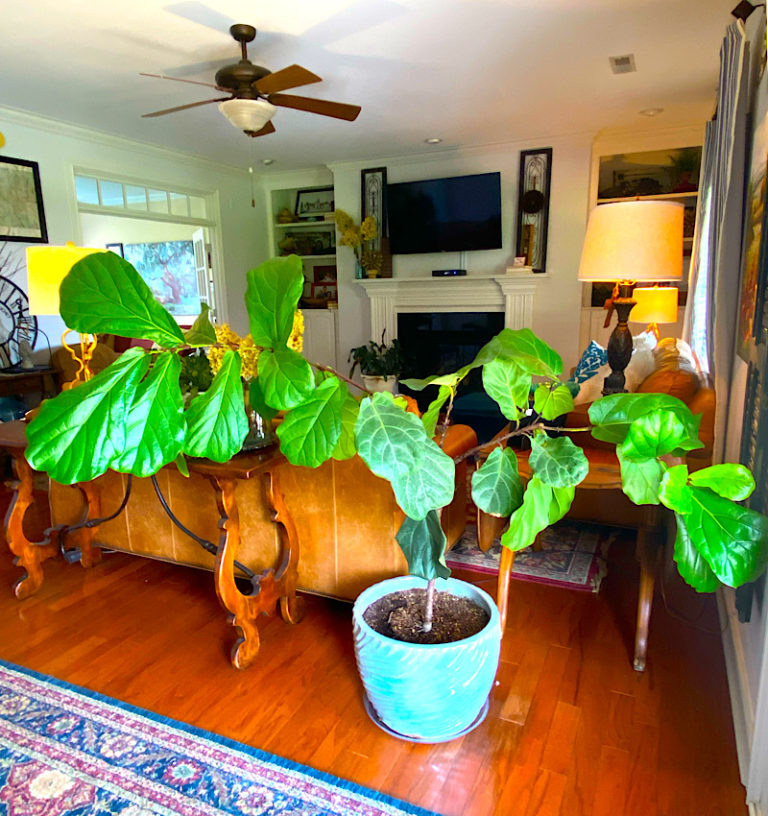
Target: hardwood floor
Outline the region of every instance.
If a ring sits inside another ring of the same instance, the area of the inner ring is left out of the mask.
[[[0,657],[323,770],[450,816],[636,816],[730,816],[747,813],[740,781],[714,600],[670,584],[667,588],[668,603],[696,621],[696,627],[669,614],[658,591],[651,622],[648,668],[643,675],[631,670],[637,571],[629,546],[616,544],[611,551],[608,575],[598,596],[516,581],[511,588],[509,620],[489,716],[479,728],[459,741],[433,746],[411,744],[388,737],[371,723],[364,712],[352,648],[350,606],[308,596],[306,618],[295,627],[275,618],[263,619],[261,651],[256,666],[242,673],[229,666],[228,651],[233,639],[207,573],[112,552],[92,571],[54,560],[45,563],[45,583],[37,595],[19,603],[10,591],[19,571],[4,548],[0,558]],[[493,581],[479,581],[493,593]]]

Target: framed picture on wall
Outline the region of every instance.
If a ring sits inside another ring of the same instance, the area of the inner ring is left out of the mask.
[[[387,182],[387,167],[380,167],[361,170],[361,220],[371,215],[375,218],[378,230],[378,235],[371,248],[377,252],[381,252],[382,256],[380,277],[392,277],[392,260],[389,248],[386,192]]]
[[[105,245],[106,250],[114,253],[121,257],[124,257],[124,252],[123,243],[110,243]]]
[[[298,190],[296,199],[295,214],[299,219],[321,220],[326,214],[334,213],[334,191],[333,187],[323,187],[321,188],[310,188]]]
[[[38,163],[9,157],[0,157],[0,241],[32,243],[47,243],[48,241]]]
[[[538,274],[546,271],[547,240],[552,158],[552,147],[532,150],[521,151],[518,196],[517,246],[515,255],[525,257],[529,266]]]

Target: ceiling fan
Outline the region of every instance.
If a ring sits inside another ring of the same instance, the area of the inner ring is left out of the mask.
[[[271,121],[278,107],[286,107],[354,122],[360,112],[360,106],[282,93],[285,90],[322,81],[320,77],[298,65],[292,65],[273,73],[264,67],[252,64],[247,55],[247,43],[253,41],[256,35],[256,28],[246,24],[234,24],[229,29],[232,36],[241,46],[241,60],[217,70],[214,84],[142,72],[142,76],[172,80],[205,86],[230,94],[226,97],[210,99],[144,114],[142,118],[152,118],[207,104],[218,103],[220,112],[234,125],[253,138],[274,132],[275,128]]]

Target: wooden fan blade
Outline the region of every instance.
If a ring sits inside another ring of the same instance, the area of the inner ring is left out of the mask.
[[[268,95],[268,101],[277,106],[281,106],[354,122],[361,110],[360,106],[352,105],[331,101],[277,93]]]
[[[215,89],[220,89],[216,85],[209,83],[185,79],[163,75],[140,72],[139,76],[182,82],[190,84],[194,84]]]
[[[268,121],[260,130],[256,131],[244,131],[248,136],[253,137],[257,137],[269,134],[275,132],[275,128],[271,121]]]
[[[323,80],[321,78],[303,67],[294,64],[278,71],[261,78],[254,83],[255,88],[259,93],[268,94],[292,88],[315,83]]]
[[[232,97],[211,99],[179,106],[142,115],[142,118],[149,118],[156,117],[207,104],[226,101]]]

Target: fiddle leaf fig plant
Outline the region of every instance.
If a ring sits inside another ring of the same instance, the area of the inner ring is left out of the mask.
[[[385,393],[369,394],[339,372],[308,360],[289,343],[303,286],[302,260],[290,255],[270,260],[247,272],[246,305],[250,327],[248,354],[258,353],[256,376],[248,379],[250,406],[269,417],[283,412],[278,434],[281,451],[293,465],[311,467],[359,455],[374,474],[388,480],[405,518],[397,536],[412,573],[428,580],[427,609],[431,607],[436,578],[449,575],[444,559],[445,537],[439,522],[439,511],[454,498],[455,461],[440,448],[458,388],[471,370],[481,368],[484,387],[513,425],[508,436],[529,436],[531,479],[523,486],[515,453],[499,444],[472,477],[472,497],[480,510],[511,519],[501,543],[514,551],[530,546],[539,532],[565,515],[590,466],[584,453],[567,435],[552,436],[548,423],[573,408],[571,393],[562,381],[563,359],[529,329],[504,329],[480,350],[474,361],[455,372],[404,382],[415,391],[433,387],[438,390],[423,418],[408,412],[406,401]],[[61,313],[69,327],[82,332],[104,332],[155,341],[155,349],[131,348],[100,374],[44,403],[27,428],[27,457],[32,467],[67,485],[96,478],[108,469],[147,477],[172,461],[185,473],[185,455],[225,461],[239,452],[248,429],[242,378],[241,341],[218,341],[205,309],[185,335],[130,264],[112,253],[93,253],[76,263],[60,287]],[[673,511],[677,524],[674,554],[681,576],[696,590],[710,592],[723,583],[733,587],[755,579],[764,569],[768,558],[768,519],[741,504],[755,487],[750,472],[741,466],[725,464],[690,472],[682,460],[687,452],[699,448],[698,419],[682,401],[665,394],[616,394],[594,401],[589,412],[591,435],[616,445],[624,492],[636,504],[662,504]],[[211,384],[185,407],[179,384],[179,354],[203,346],[222,361]],[[532,408],[539,417],[525,428],[516,425]]]

